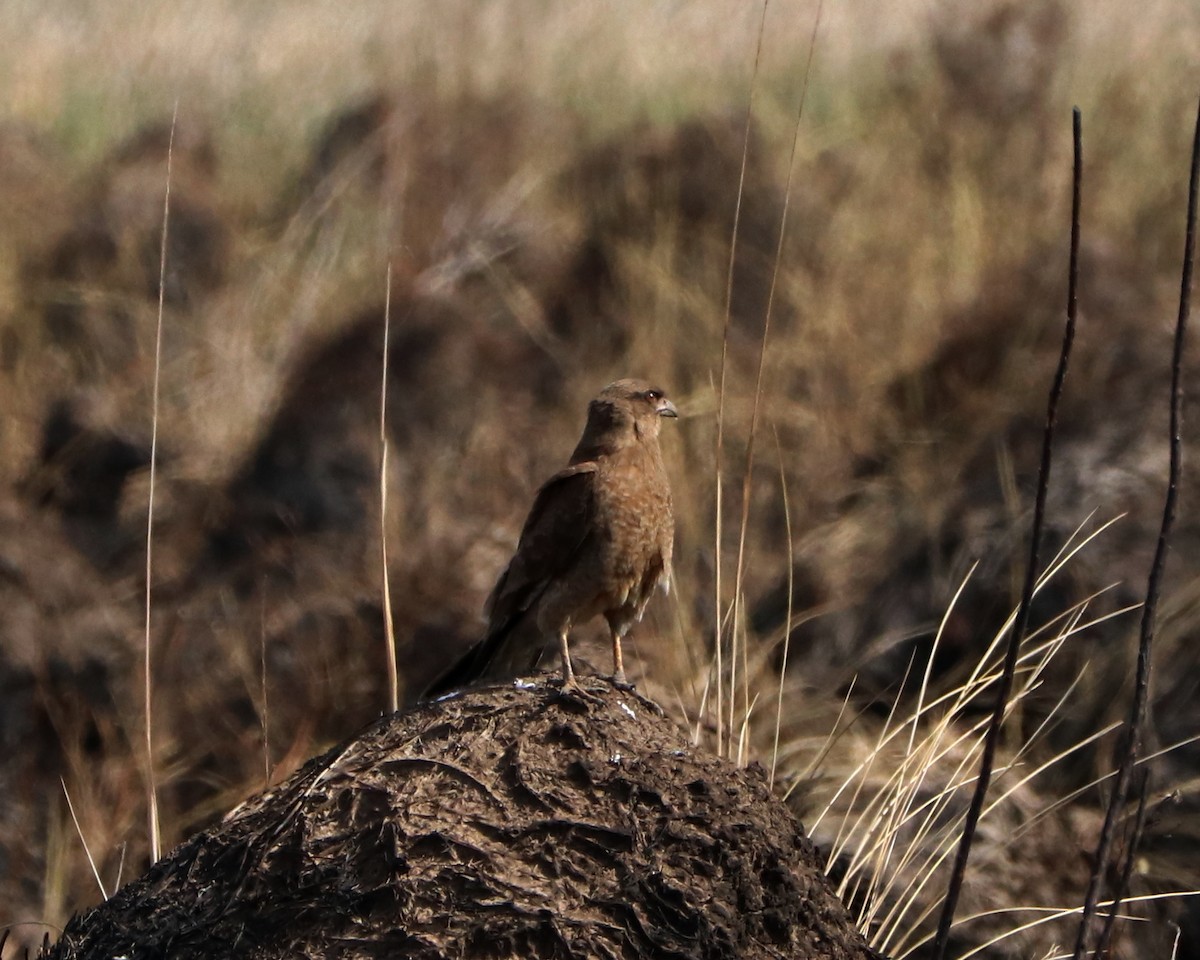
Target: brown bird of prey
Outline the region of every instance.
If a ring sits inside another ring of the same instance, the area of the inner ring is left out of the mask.
[[[663,390],[639,379],[623,379],[606,386],[589,405],[586,427],[567,465],[540,487],[522,530],[517,549],[492,591],[485,608],[489,624],[487,634],[425,692],[434,697],[481,680],[501,680],[532,672],[548,648],[558,643],[564,686],[575,685],[568,641],[572,626],[603,614],[610,629],[616,682],[626,683],[620,640],[641,617],[656,587],[670,588],[674,526],[671,494],[659,444],[660,419],[679,415]]]

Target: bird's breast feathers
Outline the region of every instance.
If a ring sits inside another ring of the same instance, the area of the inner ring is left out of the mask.
[[[595,491],[598,528],[602,531],[611,575],[627,586],[629,600],[643,606],[656,586],[669,584],[674,527],[671,496],[666,473],[657,451],[643,451],[635,449],[625,455],[608,458],[600,464]]]

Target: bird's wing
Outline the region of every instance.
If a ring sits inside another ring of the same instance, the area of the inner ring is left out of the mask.
[[[529,638],[530,625],[522,622],[522,615],[531,608],[554,578],[566,572],[592,532],[594,513],[593,479],[598,464],[589,461],[570,466],[551,477],[539,490],[523,528],[517,550],[489,597],[485,608],[489,621],[488,633],[426,689],[424,698],[437,697],[475,682],[488,674],[489,666],[504,656],[515,636]],[[508,652],[519,660],[529,654],[528,662],[518,666],[506,663],[515,673],[527,672],[535,666],[543,645],[540,641],[534,648]]]
[[[566,571],[592,531],[595,511],[594,478],[598,465],[592,460],[564,468],[548,480],[539,490],[524,525],[516,552],[489,597],[485,608],[490,624],[490,631],[495,631],[531,607],[549,583]]]

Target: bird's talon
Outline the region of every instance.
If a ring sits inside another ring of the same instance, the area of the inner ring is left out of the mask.
[[[574,671],[568,667],[561,672],[559,680],[560,695],[568,695],[566,694],[578,695],[582,692],[582,688]]]
[[[586,713],[591,708],[602,704],[604,698],[588,690],[573,676],[569,680],[563,679],[552,699],[570,708],[581,709]]]

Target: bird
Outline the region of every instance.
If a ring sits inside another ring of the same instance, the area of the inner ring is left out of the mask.
[[[672,496],[659,442],[661,420],[678,417],[677,408],[660,387],[632,377],[611,382],[589,403],[584,431],[566,465],[540,486],[522,529],[515,552],[484,605],[489,628],[483,637],[426,689],[425,698],[435,698],[480,681],[510,679],[533,671],[549,648],[558,645],[564,689],[577,686],[568,648],[571,628],[602,614],[608,625],[612,647],[614,681],[627,687],[620,641],[643,614],[656,588],[670,592],[674,531]]]

